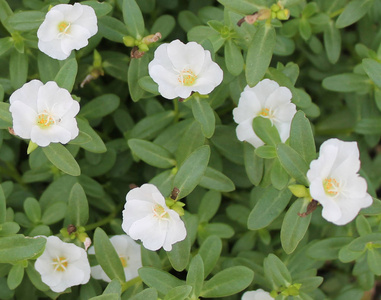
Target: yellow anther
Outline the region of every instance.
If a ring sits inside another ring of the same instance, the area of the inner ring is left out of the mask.
[[[197,77],[191,69],[187,68],[183,70],[179,73],[178,80],[182,85],[187,86],[192,86],[195,84]]]
[[[53,259],[54,270],[57,271],[61,272],[65,271],[68,265],[68,261],[67,260],[65,257],[60,257]]]
[[[70,23],[63,21],[58,24],[58,29],[60,33],[66,33],[70,26]]]
[[[45,111],[38,115],[37,121],[37,125],[39,125],[42,129],[49,128],[52,124],[53,126],[56,122],[53,116]]]
[[[270,110],[267,108],[263,108],[261,112],[258,114],[265,117],[268,117],[270,114]]]
[[[335,196],[338,194],[339,190],[339,183],[333,178],[326,178],[325,180],[324,178],[323,184],[324,190],[327,195],[331,196]]]

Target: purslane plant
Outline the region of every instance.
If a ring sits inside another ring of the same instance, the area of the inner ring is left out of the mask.
[[[68,2],[51,0],[19,1],[0,1],[0,175],[0,299],[44,298],[177,299],[221,298],[238,299],[376,299],[381,266],[380,200],[376,199],[381,182],[379,144],[381,130],[380,79],[381,41],[379,34],[380,1],[235,0],[201,1],[133,0]]]

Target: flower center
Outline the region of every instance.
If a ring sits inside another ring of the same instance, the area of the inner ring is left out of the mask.
[[[169,219],[169,215],[164,208],[160,205],[156,204],[153,209],[153,212],[156,218],[157,217],[160,219]]]
[[[332,196],[336,196],[339,192],[340,185],[339,184],[334,178],[326,178],[325,180],[324,178],[323,184],[324,190],[327,195]]]
[[[192,86],[195,84],[197,77],[194,73],[190,68],[184,68],[180,73],[178,77],[178,80],[182,85],[187,86]]]
[[[67,33],[67,31],[68,31],[70,27],[70,23],[66,22],[67,21],[63,21],[58,24],[58,29],[60,33]]]
[[[48,128],[52,125],[55,125],[56,123],[56,121],[52,114],[48,113],[45,109],[43,112],[38,115],[37,120],[37,125],[44,129]]]
[[[58,271],[61,272],[65,271],[68,265],[68,263],[67,258],[63,257],[58,257],[54,259],[52,263],[54,267],[54,271]]]
[[[122,256],[119,257],[122,264],[123,268],[126,268],[127,267],[127,263],[128,259],[126,257]]]

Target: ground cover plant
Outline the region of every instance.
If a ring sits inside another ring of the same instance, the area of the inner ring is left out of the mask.
[[[381,159],[379,142],[381,134],[381,0],[375,0],[202,0],[108,0],[104,1],[34,0],[0,0],[0,299],[99,299],[190,300],[212,298],[253,300],[284,299],[355,299],[370,300],[380,298],[381,252],[381,203],[377,196],[381,183]]]

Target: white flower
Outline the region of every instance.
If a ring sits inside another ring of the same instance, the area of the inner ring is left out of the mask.
[[[39,146],[43,147],[47,146],[51,143],[67,143],[78,135],[79,131],[75,117],[79,111],[79,103],[73,99],[68,91],[59,87],[54,81],[50,81],[45,84],[38,80],[33,80],[24,85],[13,93],[10,98],[10,112],[12,113],[14,133],[24,139],[30,139]]]
[[[128,281],[138,276],[138,269],[142,267],[141,257],[140,246],[129,237],[126,235],[118,235],[110,238],[110,242],[111,242],[120,258],[121,262],[123,266],[126,279]],[[91,267],[91,274],[93,278],[97,279],[101,279],[107,282],[111,281],[109,277],[105,273],[100,265],[96,265],[98,266]],[[93,246],[88,251],[89,254],[95,254],[95,250]]]
[[[291,101],[292,95],[289,89],[285,87],[280,87],[277,82],[265,78],[252,88],[246,86],[239,99],[238,107],[233,110],[234,121],[239,124],[236,129],[237,138],[241,141],[246,141],[253,145],[256,148],[265,144],[255,133],[252,126],[253,120],[255,117],[260,116],[270,119],[278,131],[282,142],[285,142],[288,138],[290,134],[291,121],[296,112],[296,107]]]
[[[361,209],[372,205],[372,198],[367,192],[367,183],[365,179],[359,176],[358,172],[360,168],[359,152],[358,147],[356,142],[346,142],[336,139],[329,139],[322,144],[320,148],[319,158],[311,162],[309,171],[307,172],[307,176],[310,182],[310,193],[313,199],[319,202],[323,207],[322,214],[323,218],[337,225],[343,225],[348,223],[353,220]]]
[[[166,43],[159,46],[155,52],[154,58],[149,64],[149,74],[152,78],[159,86],[159,92],[164,98],[173,99],[177,97],[188,98],[193,91],[202,94],[208,94],[217,86],[222,82],[223,77],[223,73],[221,69],[216,63],[212,61],[210,52],[195,42],[190,42],[185,44],[178,40],[175,40],[170,43]]]
[[[90,275],[90,265],[85,250],[73,244],[62,242],[58,237],[52,236],[48,236],[46,246],[42,255],[38,257],[35,263],[35,268],[41,275],[42,281],[50,287],[52,291],[59,293],[72,286],[83,284],[85,284],[89,281]]]
[[[139,239],[143,242],[143,246],[147,249],[154,251],[162,247],[167,251],[170,251],[174,243],[184,240],[186,236],[186,229],[184,224],[177,212],[167,207],[164,197],[157,188],[157,187],[151,184],[144,184],[139,188],[135,188],[128,192],[123,212],[123,219],[122,228],[131,238],[135,240]]]
[[[97,24],[97,20],[95,12],[93,8],[89,6],[76,3],[74,5],[66,4],[60,4],[55,6],[48,11],[43,22],[40,26],[37,32],[38,40],[38,48],[47,55],[55,59],[64,60],[70,55],[72,50],[74,49],[78,50],[88,45],[88,39],[97,33],[98,29]]]
[[[241,299],[244,300],[273,300],[274,298],[269,295],[271,294],[261,289],[258,289],[254,291],[248,291],[243,294]]]

